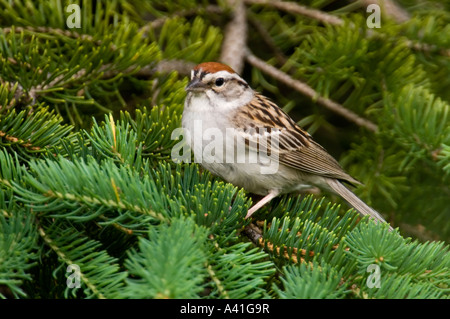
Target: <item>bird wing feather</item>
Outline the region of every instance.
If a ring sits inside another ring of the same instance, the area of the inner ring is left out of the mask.
[[[359,184],[361,183],[345,172],[337,161],[321,146],[313,140],[310,134],[305,131],[299,126],[282,110],[277,105],[258,93],[254,93],[256,94],[248,107],[242,107],[235,112],[232,117],[232,121],[246,142],[246,147],[258,151],[256,148],[257,143],[271,154],[276,154],[271,158],[278,158],[279,163],[301,171],[326,177],[334,178],[348,182],[352,184]],[[277,138],[278,146],[273,143],[273,138]]]

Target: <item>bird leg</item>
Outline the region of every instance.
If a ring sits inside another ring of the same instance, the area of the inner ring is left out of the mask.
[[[267,195],[249,209],[247,214],[245,218],[246,219],[248,218],[255,212],[270,201],[281,193],[277,190],[271,190],[268,195]]]

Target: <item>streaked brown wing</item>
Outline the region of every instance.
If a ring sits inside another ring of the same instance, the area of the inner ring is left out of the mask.
[[[248,107],[240,109],[234,114],[232,119],[237,128],[242,132],[242,136],[246,141],[247,147],[252,148],[250,141],[266,141],[267,139],[258,139],[257,130],[265,129],[262,131],[272,132],[270,135],[278,138],[278,147],[271,147],[270,142],[262,146],[269,150],[272,154],[277,153],[279,162],[285,165],[305,172],[322,176],[334,178],[356,184],[360,183],[353,178],[342,169],[340,165],[324,148],[314,141],[310,135],[299,127],[291,118],[274,103],[259,94],[255,94],[254,98]]]
[[[279,162],[283,164],[306,172],[328,177],[330,177],[346,181],[353,184],[360,184],[360,182],[356,180],[344,171],[338,162],[325,150],[321,146],[312,140],[310,146],[301,146],[294,150],[280,150],[279,158]]]

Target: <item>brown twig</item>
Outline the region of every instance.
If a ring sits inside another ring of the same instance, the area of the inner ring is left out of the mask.
[[[19,26],[12,27],[7,27],[2,29],[5,34],[13,31],[14,30],[17,34],[24,31],[32,33],[49,33],[76,39],[80,39],[96,43],[97,45],[101,45],[102,41],[100,40],[94,40],[93,36],[87,34],[83,34],[73,31],[55,28],[50,27],[38,26],[27,26],[23,27]],[[111,44],[114,50],[117,48],[113,45],[115,44]]]
[[[254,244],[259,246],[260,244],[260,240],[262,240],[262,233],[261,229],[256,226],[255,224],[251,223],[245,227],[244,232],[246,235]]]
[[[189,61],[179,60],[172,59],[172,60],[160,60],[154,69],[155,72],[166,73],[174,71],[176,71],[181,75],[190,75],[191,70],[195,67],[195,63]]]
[[[228,65],[238,73],[242,73],[245,57],[245,50],[247,43],[247,27],[246,8],[242,0],[228,0],[228,2],[233,11],[232,19],[229,21],[225,29],[224,35],[224,39],[222,43],[222,49],[220,59],[220,61]]]
[[[268,0],[244,0],[245,3],[249,5],[264,5],[272,7],[282,11],[295,14],[299,14],[319,21],[323,23],[335,25],[343,25],[343,20],[337,17],[319,10],[309,8],[298,4],[299,3],[293,2],[276,1]]]
[[[376,132],[378,129],[377,125],[368,120],[361,117],[355,113],[347,109],[340,104],[327,98],[322,97],[312,88],[307,84],[292,78],[292,77],[253,55],[250,51],[247,51],[246,59],[250,64],[268,74],[277,80],[282,82],[332,111],[342,116],[350,121],[371,131]]]
[[[188,61],[173,59],[168,60],[163,60],[159,61],[156,65],[147,65],[143,67],[140,67],[136,65],[132,65],[125,70],[121,71],[112,69],[108,70],[103,73],[102,78],[105,79],[111,78],[115,76],[119,73],[127,74],[132,73],[136,76],[147,78],[151,77],[157,73],[169,73],[173,71],[177,72],[181,75],[186,76],[190,74],[191,70],[195,67],[195,63]],[[105,65],[105,69],[109,65]]]

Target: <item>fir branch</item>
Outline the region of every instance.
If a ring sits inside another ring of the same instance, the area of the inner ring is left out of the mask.
[[[0,115],[0,145],[14,147],[19,146],[19,150],[24,149],[28,152],[21,153],[28,155],[39,152],[46,153],[52,148],[57,146],[59,140],[64,137],[70,137],[72,126],[61,125],[62,118],[48,111],[48,107],[42,107],[38,110],[30,114],[24,110],[17,114],[14,108],[4,115]]]
[[[49,34],[57,35],[59,36],[63,36],[74,39],[79,39],[90,42],[94,43],[97,45],[101,45],[103,41],[99,40],[95,40],[93,36],[88,34],[82,34],[78,32],[74,31],[45,26],[16,26],[12,27],[7,27],[1,28],[5,34],[10,33],[16,33],[27,32],[38,35]],[[111,49],[116,51],[116,48],[112,43]]]
[[[139,238],[139,250],[132,249],[129,253],[125,265],[132,277],[127,279],[127,285],[123,291],[123,295],[132,298],[154,298],[158,299],[177,298],[194,298],[203,290],[202,283],[208,274],[204,266],[207,259],[205,247],[205,242],[207,238],[207,230],[203,227],[199,227],[190,219],[173,219],[170,225],[162,225],[157,228],[150,228],[149,239]]]
[[[192,22],[187,22],[182,18],[169,19],[164,25],[158,34],[149,34],[148,40],[152,41],[160,47],[164,53],[161,58],[166,60],[181,59],[187,61],[195,61],[198,63],[206,61],[216,60],[219,54],[223,37],[220,28],[207,24],[207,21],[197,16]]]
[[[381,285],[379,289],[361,289],[359,293],[361,298],[374,299],[433,299],[446,298],[448,297],[443,289],[437,289],[433,284],[425,282],[415,282],[410,275],[406,275],[392,274],[393,275],[383,277]],[[364,288],[364,285],[360,286]]]
[[[301,255],[305,256],[307,253],[305,249],[300,249],[300,251],[295,247],[279,246],[275,246],[271,242],[265,241],[262,234],[262,230],[254,224],[250,224],[245,227],[244,232],[255,245],[265,249],[272,254],[284,257],[286,260],[291,261],[295,264],[299,263],[304,263],[306,259],[302,258],[298,259],[297,256]],[[315,252],[311,251],[308,253],[310,257],[314,257],[314,253]],[[291,254],[288,253],[291,252]]]
[[[25,91],[28,96],[28,100],[33,104],[35,104],[38,97],[43,96],[54,89],[54,88],[58,88],[59,91],[61,88],[65,88],[73,81],[75,81],[85,76],[86,74],[86,69],[81,69],[75,73],[69,78],[67,79],[65,75],[61,74],[55,77],[54,79],[47,83],[41,83],[30,87]],[[48,76],[51,77],[51,75]]]
[[[195,221],[198,225],[202,225],[209,228],[212,233],[222,235],[218,240],[226,240],[235,233],[235,231],[248,221],[243,219],[243,215],[250,205],[248,200],[244,195],[244,191],[238,189],[232,185],[218,180],[212,180],[211,175],[207,172],[199,171],[199,166],[195,164],[185,165],[177,164],[174,171],[169,162],[165,163],[160,162],[155,170],[151,170],[151,177],[156,183],[157,189],[166,190],[168,199],[188,213]]]
[[[321,258],[328,258],[332,252],[334,247],[338,247],[339,240],[336,235],[329,230],[321,227],[317,224],[307,220],[304,222],[297,218],[291,220],[288,216],[282,219],[273,219],[269,227],[265,228],[264,238],[259,240],[266,250],[270,251],[275,256],[279,256],[296,263],[303,263],[312,260],[316,254],[321,256]]]
[[[246,4],[250,5],[254,4],[259,5],[265,5],[292,14],[299,14],[326,24],[341,26],[344,24],[344,20],[332,15],[319,10],[309,8],[298,4],[294,2],[289,2],[265,0],[243,0]],[[410,19],[410,14],[400,6],[391,0],[362,0],[359,1],[360,5],[366,7],[370,4],[377,3],[384,9],[383,11],[386,15],[391,17],[399,23],[404,23]],[[414,50],[426,52],[437,52],[444,56],[450,56],[450,49],[439,48],[434,45],[424,43],[420,43],[407,39],[406,41],[408,46]],[[367,35],[370,37],[379,37],[381,33],[371,30],[367,30]],[[355,28],[354,24],[349,26]]]
[[[167,212],[154,209],[166,200],[156,191],[154,183],[147,178],[140,178],[139,173],[128,167],[119,168],[110,160],[104,162],[101,166],[92,159],[86,162],[81,160],[74,163],[60,157],[55,161],[38,161],[30,163],[33,174],[27,172],[24,178],[31,190],[13,181],[13,188],[21,200],[38,212],[48,213],[56,218],[66,218],[81,222],[95,219],[101,216],[108,216],[108,222],[98,221],[102,224],[129,223],[127,228],[139,229],[151,221],[167,221]],[[116,195],[116,189],[120,189],[119,199]]]
[[[122,164],[126,164],[130,167],[136,167],[136,169],[140,171],[142,155],[142,145],[138,139],[135,131],[131,129],[130,123],[122,122],[116,124],[110,112],[109,116],[105,115],[105,121],[103,126],[99,126],[95,120],[90,132],[85,131],[85,135],[89,140],[93,148],[106,158],[110,158],[115,160]]]
[[[218,291],[213,290],[208,297],[231,299],[244,298],[251,299],[264,297],[265,292],[262,287],[265,283],[266,278],[273,274],[273,266],[272,262],[266,260],[268,256],[257,248],[250,248],[251,244],[242,242],[228,247],[220,247],[218,250],[214,244],[213,251],[209,258],[209,263],[214,271],[214,275],[217,279],[213,281]],[[217,285],[216,280],[220,280],[220,285]]]
[[[363,118],[334,101],[320,96],[316,91],[307,84],[295,79],[253,55],[250,51],[247,51],[246,59],[250,64],[267,73],[276,79],[282,82],[325,107],[352,122],[375,133],[378,129],[377,125],[368,120]]]
[[[68,265],[72,265],[76,263],[72,262],[66,255],[53,241],[46,233],[42,227],[39,227],[38,232],[39,230],[39,234],[50,248],[54,251],[63,262]],[[100,299],[106,299],[106,298],[97,288],[83,273],[84,272],[80,272],[80,278],[93,293],[95,295]]]
[[[6,192],[0,188],[0,286],[7,287],[7,292],[14,297],[26,297],[27,293],[22,288],[23,283],[32,279],[30,268],[36,265],[36,259],[38,258],[37,247],[37,233],[33,223],[34,221],[34,216],[31,211],[20,208],[13,201],[8,204],[5,203],[5,198]],[[6,297],[3,293],[0,289],[0,299]]]
[[[230,299],[228,292],[225,289],[221,281],[218,277],[212,266],[208,263],[206,263],[205,266],[208,272],[209,276],[213,281],[218,290],[220,296],[223,296],[224,299]]]
[[[41,225],[38,230],[43,240],[58,257],[64,265],[75,265],[79,267],[80,271],[78,274],[82,283],[86,285],[87,289],[82,290],[89,299],[93,297],[101,299],[114,298],[118,296],[118,292],[122,290],[125,277],[128,276],[126,272],[120,271],[116,258],[112,257],[104,249],[98,249],[102,246],[98,241],[92,240],[76,229],[63,224],[61,222],[57,222],[45,229]],[[70,292],[75,295],[77,291],[75,287],[71,289],[68,285],[65,290],[66,295]],[[65,270],[66,266],[61,268]]]
[[[19,102],[23,95],[23,89],[21,85],[17,82],[13,82],[5,81],[0,77],[0,114],[14,107]]]
[[[387,125],[390,133],[396,136],[396,140],[402,144],[398,146],[404,148],[410,153],[404,160],[402,167],[406,167],[414,158],[426,161],[437,161],[436,153],[450,137],[450,133],[448,129],[448,124],[450,121],[450,105],[433,94],[429,90],[422,88],[417,88],[410,85],[406,85],[396,94],[386,94],[385,99],[384,106],[386,114],[386,119],[383,125]]]
[[[15,152],[10,152],[6,148],[0,149],[0,183],[5,186],[0,188],[5,188],[10,189],[12,186],[11,182],[14,180],[17,181],[22,181],[23,176],[23,172],[26,170],[22,164],[20,163],[18,154]],[[4,194],[0,192],[1,195],[5,195]]]
[[[115,149],[123,152],[127,162],[139,169],[139,164],[142,156],[154,160],[168,160],[171,156],[173,148],[178,141],[171,138],[172,132],[180,126],[181,118],[181,96],[174,93],[181,91],[184,83],[178,81],[174,83],[170,79],[176,79],[177,75],[172,73],[164,84],[160,86],[160,90],[157,94],[165,97],[164,100],[158,101],[156,95],[154,103],[162,106],[156,106],[150,109],[144,108],[136,110],[133,118],[129,112],[121,112],[120,119],[117,124],[118,145]],[[106,121],[104,127],[100,128],[95,124],[88,134],[88,138],[92,140],[93,146],[108,157],[114,156],[112,149],[111,132],[105,132],[107,125],[112,121]],[[166,89],[172,91],[170,99],[165,96]]]
[[[118,70],[114,68],[114,64],[111,63],[100,66],[99,71],[102,75],[102,79],[107,79],[112,78],[119,74],[134,74],[137,76],[142,76],[151,77],[156,71],[169,72],[170,68],[166,65],[176,66],[172,70],[180,70],[182,74],[187,74],[185,64],[189,66],[189,62],[173,61],[160,61],[161,65],[154,66],[150,65],[143,66],[136,64],[130,66],[124,70]],[[50,27],[36,26],[28,26],[24,27],[17,26],[3,29],[3,32],[6,34],[11,32],[20,33],[25,31],[33,33],[37,33],[38,36],[42,34],[51,34],[68,37],[74,39],[80,39],[94,44],[97,46],[101,46],[104,41],[100,40],[95,40],[94,36],[87,34],[81,34],[75,31],[59,29]],[[51,81],[50,83],[37,85],[30,88],[27,92],[31,100],[35,101],[40,91],[48,90],[60,82],[64,77],[62,74]],[[69,82],[74,81],[82,77],[87,73],[86,69],[82,68],[69,79]],[[110,49],[113,51],[117,51],[118,49],[114,43],[109,42]],[[10,57],[11,63],[17,63],[14,59]]]
[[[383,270],[390,271],[396,270],[399,266],[395,265],[401,260],[400,256],[404,256],[405,251],[407,248],[406,243],[408,242],[396,232],[390,232],[386,225],[378,227],[374,227],[374,223],[371,221],[368,223],[361,223],[346,236],[345,241],[349,248],[348,254],[349,254],[358,260],[358,272],[362,274],[366,273],[367,267],[372,264],[379,265]],[[375,238],[371,241],[367,241],[367,238]]]
[[[325,263],[312,262],[307,264],[302,263],[298,266],[288,266],[283,268],[283,276],[280,278],[285,290],[283,290],[274,285],[273,288],[280,298],[285,299],[336,299],[343,298],[347,292],[345,284],[342,284],[342,272],[338,271],[330,265]]]

